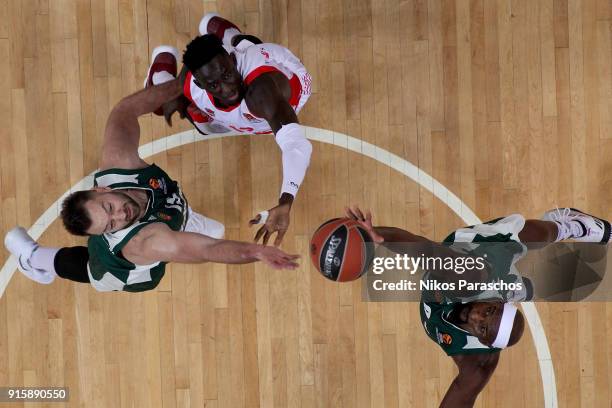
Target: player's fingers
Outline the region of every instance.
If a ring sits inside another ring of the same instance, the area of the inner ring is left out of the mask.
[[[372,215],[370,210],[367,210],[366,215],[366,221],[371,222],[372,218]]]
[[[287,269],[291,269],[292,270],[297,268],[298,266],[299,268],[299,264],[295,262],[288,262],[285,264]]]
[[[258,224],[266,224],[270,214],[268,210],[264,210],[264,211],[259,212],[250,222],[251,225]]]
[[[355,217],[351,210],[348,206],[345,206],[344,208],[346,216],[351,219],[355,219]]]
[[[275,257],[271,257],[270,262],[271,265],[276,269],[282,269],[286,268],[287,263],[283,260],[281,258]]]
[[[266,229],[264,234],[262,243],[264,246],[267,245],[270,238],[272,234],[272,232]]]
[[[298,265],[297,260],[301,258],[300,257],[299,255],[289,255],[288,257],[284,257],[283,260],[286,262],[292,263]]]
[[[298,263],[292,260],[288,260],[282,259],[278,261],[278,265],[285,269],[294,269],[298,267],[299,265]]]
[[[359,208],[360,207],[355,206],[354,209],[354,211],[359,221],[365,221],[365,218],[362,212]]]
[[[265,226],[262,226],[257,232],[254,238],[254,242],[258,242],[261,237],[266,231]]]
[[[279,230],[277,234],[276,238],[274,242],[274,246],[278,247],[281,243],[283,239],[286,232],[286,230]]]
[[[255,225],[259,223],[261,219],[261,214],[258,214],[253,218],[249,221],[250,226],[251,225]]]

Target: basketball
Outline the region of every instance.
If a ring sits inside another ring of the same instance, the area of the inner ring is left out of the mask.
[[[314,265],[321,274],[332,281],[343,282],[353,281],[363,275],[371,263],[374,256],[374,246],[368,233],[356,221],[346,218],[336,218],[323,223],[315,232],[311,238],[310,247],[311,258]]]

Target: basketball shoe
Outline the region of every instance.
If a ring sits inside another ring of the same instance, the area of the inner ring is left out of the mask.
[[[232,48],[232,38],[237,35],[242,33],[236,25],[229,21],[221,17],[216,13],[207,13],[201,20],[199,24],[199,31],[201,35],[211,34],[222,40],[224,46]]]
[[[143,85],[145,88],[167,82],[176,78],[177,74],[177,62],[179,58],[179,52],[176,48],[166,45],[162,45],[155,48],[153,51],[151,59],[152,62],[149,68]],[[159,116],[163,116],[163,110],[160,106],[154,113]]]
[[[17,260],[18,269],[30,279],[42,284],[51,284],[55,278],[56,274],[48,271],[38,269],[33,267],[30,262],[32,255],[39,247],[38,243],[34,241],[24,228],[20,227],[15,227],[5,235],[4,244],[7,249]]]
[[[554,222],[558,225],[559,231],[557,240],[570,239],[580,242],[589,242],[606,244],[610,241],[611,235],[611,226],[608,221],[595,217],[573,208],[558,208],[544,213],[541,220]]]

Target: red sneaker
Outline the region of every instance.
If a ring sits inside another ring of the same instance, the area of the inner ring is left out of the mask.
[[[237,31],[234,35],[242,33],[241,31],[236,25],[229,21],[221,17],[216,13],[207,13],[201,20],[199,26],[199,31],[201,35],[210,34],[214,35],[223,41],[226,30],[233,29]]]
[[[164,71],[173,77],[176,77],[177,73],[177,62],[179,58],[179,53],[177,49],[173,47],[165,45],[154,48],[151,59],[152,62],[148,70],[143,87],[148,87],[153,86],[153,75]],[[156,115],[163,116],[163,111],[161,107],[154,112]]]

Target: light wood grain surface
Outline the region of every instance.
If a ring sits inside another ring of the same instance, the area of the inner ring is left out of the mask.
[[[313,95],[300,116],[301,123],[348,134],[389,150],[433,175],[484,219],[520,212],[534,218],[553,206],[573,206],[612,219],[612,2],[608,0],[216,0],[0,0],[0,230],[3,234],[17,224],[29,227],[66,189],[96,168],[106,117],[115,102],[142,86],[152,48],[165,42],[181,49],[197,32],[198,21],[205,12],[218,11],[248,32],[291,48],[313,75]],[[438,240],[463,223],[447,207],[421,187],[380,163],[340,148],[315,142],[311,166],[292,213],[292,224],[282,248],[303,255],[302,266],[295,272],[276,272],[262,266],[172,265],[156,291],[137,294],[97,292],[87,285],[58,280],[49,286],[37,285],[16,272],[0,302],[0,386],[70,386],[70,404],[22,405],[58,407],[436,407],[456,373],[453,363],[423,333],[416,303],[362,303],[359,283],[336,285],[318,275],[307,259],[310,234],[323,220],[340,215],[345,204],[356,203],[372,210],[377,224],[399,226]],[[250,240],[255,232],[246,225],[251,215],[272,205],[280,184],[280,156],[271,136],[248,136],[196,143],[161,153],[151,159],[181,183],[192,207],[225,223],[228,238]],[[553,359],[560,407],[609,407],[612,397],[612,303],[538,304]],[[519,345],[503,353],[499,367],[475,407],[542,407],[544,402],[540,373],[532,337],[527,333]],[[168,128],[159,117],[142,117],[142,144],[188,128],[187,122]],[[82,244],[55,222],[40,239],[49,246]]]

